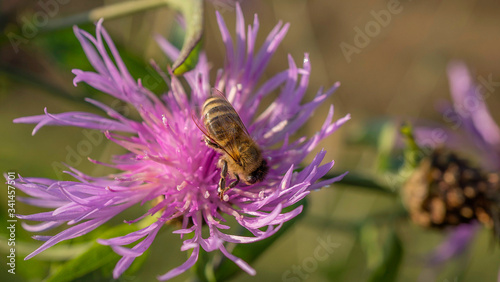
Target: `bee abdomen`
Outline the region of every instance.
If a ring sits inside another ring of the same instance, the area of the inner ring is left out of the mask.
[[[204,105],[202,110],[204,119],[204,124],[211,137],[218,141],[222,145],[233,140],[242,133],[240,124],[237,124],[233,121],[239,121],[239,117],[230,104],[225,100],[220,98],[212,97],[207,100]],[[227,122],[232,121],[234,122]]]
[[[228,102],[222,99],[218,98],[210,98],[204,103],[203,107],[202,112],[206,120],[209,120],[210,117],[215,117],[215,116],[229,112],[231,112],[232,107],[231,106]]]

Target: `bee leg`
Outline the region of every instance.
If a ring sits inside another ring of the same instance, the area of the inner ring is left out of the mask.
[[[239,183],[240,179],[238,174],[234,174],[234,175],[236,179],[235,181],[234,179],[233,183],[232,181],[226,190],[234,187]]]
[[[220,177],[221,176],[219,183],[218,190],[219,197],[221,198],[221,201],[224,197],[224,193],[228,188],[225,187],[226,183],[226,178],[228,171],[228,166],[226,161],[221,159],[220,161],[221,167],[222,165]]]
[[[221,196],[222,197],[224,192],[226,191],[225,186],[226,182],[224,177],[221,177],[219,182],[218,191],[219,196]]]
[[[220,149],[220,146],[217,144],[211,141],[210,139],[206,138],[205,141],[206,145],[213,148],[218,149]]]

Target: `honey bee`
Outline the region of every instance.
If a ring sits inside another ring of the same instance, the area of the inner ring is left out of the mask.
[[[219,90],[213,88],[211,97],[206,100],[202,108],[203,127],[194,121],[200,129],[205,135],[205,141],[206,145],[214,149],[221,154],[218,163],[218,167],[221,168],[220,179],[218,186],[218,194],[221,200],[227,201],[224,194],[227,190],[236,186],[241,180],[247,184],[252,184],[262,181],[265,177],[269,169],[266,161],[263,157],[259,147],[249,134],[238,114],[229,102]],[[233,174],[235,179],[226,187],[226,180],[228,174]]]

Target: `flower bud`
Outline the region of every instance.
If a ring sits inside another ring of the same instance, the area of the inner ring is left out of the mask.
[[[428,157],[424,158],[403,187],[403,199],[412,219],[415,223],[424,227],[431,227],[442,228],[467,223],[476,220],[491,228],[498,219],[495,210],[498,210],[498,202],[494,200],[499,196],[499,175],[495,173],[487,173],[470,165],[468,161],[459,157],[454,153],[441,148],[434,150]]]

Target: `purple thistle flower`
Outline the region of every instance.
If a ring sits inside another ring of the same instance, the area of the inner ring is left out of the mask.
[[[448,76],[451,94],[453,102],[440,104],[439,109],[446,121],[451,122],[450,127],[455,130],[460,129],[464,132],[454,132],[449,129],[443,130],[446,134],[446,146],[458,150],[475,152],[481,165],[481,169],[498,174],[500,169],[500,129],[490,114],[485,101],[489,94],[484,91],[483,86],[478,85],[471,75],[465,64],[459,61],[448,64]],[[431,266],[443,263],[454,257],[458,256],[468,249],[480,225],[476,220],[468,224],[461,224],[449,230],[448,237],[431,253],[427,262]],[[498,236],[500,229],[500,218],[499,207],[492,207],[491,218],[486,217],[486,219],[492,220]],[[421,128],[417,134],[417,140],[432,140],[433,129]],[[496,193],[496,198],[488,199],[495,205],[500,205],[498,190],[489,192],[489,194]],[[491,186],[498,185],[490,178]]]
[[[237,4],[236,43],[234,44],[222,17],[217,13],[217,18],[226,50],[226,63],[224,68],[218,71],[214,87],[224,92],[238,113],[253,139],[258,143],[270,168],[265,181],[250,186],[241,184],[227,191],[228,201],[221,201],[216,191],[221,171],[217,168],[218,154],[203,143],[203,134],[192,119],[210,93],[209,65],[206,56],[202,53],[196,68],[183,76],[190,88],[185,90],[177,77],[165,78],[170,90],[159,97],[134,80],[127,70],[101,20],[97,24],[95,37],[75,26],[74,31],[95,71],[74,70],[74,83],[84,82],[97,89],[134,106],[143,121],[134,121],[122,115],[103,103],[90,99],[85,100],[106,112],[108,117],[82,112],[51,114],[45,109],[45,115],[17,118],[15,123],[35,123],[34,134],[44,125],[64,125],[102,130],[108,139],[127,149],[128,153],[114,157],[111,164],[105,164],[122,172],[104,177],[91,177],[71,168],[67,173],[77,181],[60,181],[42,178],[19,178],[17,187],[32,197],[22,199],[30,205],[53,209],[51,211],[28,215],[18,215],[22,219],[43,222],[38,225],[23,224],[26,229],[33,232],[41,232],[65,224],[70,227],[53,236],[34,236],[45,243],[25,258],[28,259],[62,241],[86,234],[133,205],[149,203],[152,207],[140,218],[126,222],[133,223],[147,216],[157,216],[156,221],[147,227],[127,235],[97,242],[112,247],[114,251],[122,256],[113,273],[115,278],[119,277],[135,259],[147,250],[164,224],[174,219],[181,221],[181,227],[173,232],[182,236],[191,232],[192,238],[183,240],[182,251],[193,249],[186,262],[162,275],[157,279],[166,280],[182,273],[194,265],[202,248],[208,252],[219,250],[249,274],[254,275],[255,270],[226,249],[224,243],[250,243],[270,237],[287,221],[298,215],[303,210],[301,205],[286,213],[284,209],[295,204],[312,191],[339,180],[344,176],[320,181],[333,166],[333,161],[321,165],[326,151],[319,152],[311,163],[298,172],[293,172],[306,156],[314,150],[319,141],[331,134],[349,119],[349,115],[332,123],[333,106],[320,130],[311,138],[304,137],[292,142],[288,138],[305,124],[315,109],[334,93],[339,83],[324,92],[321,88],[311,102],[301,104],[308,85],[311,66],[306,53],[301,67],[297,67],[292,57],[288,57],[289,67],[263,83],[258,83],[271,57],[288,30],[288,24],[279,24],[271,31],[263,45],[257,50],[255,41],[259,27],[257,15],[246,33],[241,8]],[[246,237],[232,234],[224,216],[234,218],[238,224],[251,232],[254,236]],[[156,38],[160,46],[172,61],[178,56],[179,51],[163,38]],[[280,95],[258,116],[257,110],[262,99],[274,91]],[[210,230],[207,238],[202,237],[202,227]],[[132,249],[123,246],[138,242]]]
[[[451,95],[453,99],[453,104],[442,105],[440,110],[449,118],[454,121],[454,125],[458,127],[462,127],[471,141],[469,148],[481,154],[480,160],[486,170],[499,172],[500,168],[500,129],[490,114],[485,102],[486,94],[481,86],[477,85],[466,66],[463,62],[456,61],[449,64],[448,69],[448,75]],[[437,248],[431,256],[430,263],[434,264],[438,262],[443,262],[464,252],[472,241],[478,228],[478,223],[460,225],[451,231],[448,238]]]

